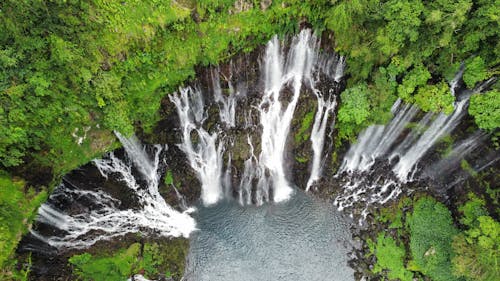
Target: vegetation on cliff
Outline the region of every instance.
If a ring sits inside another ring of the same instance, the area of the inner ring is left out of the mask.
[[[158,120],[161,100],[184,82],[194,77],[195,67],[216,64],[239,52],[247,52],[266,41],[274,34],[284,35],[296,32],[302,24],[309,24],[318,32],[330,35],[331,45],[323,44],[347,57],[347,89],[341,94],[337,119],[338,141],[353,140],[359,131],[370,124],[386,122],[391,116],[390,108],[397,98],[416,104],[423,110],[451,112],[454,98],[448,89],[448,83],[464,62],[465,68],[463,79],[466,87],[471,88],[500,72],[499,1],[472,0],[427,2],[419,0],[285,1],[182,0],[178,1],[56,0],[48,1],[7,0],[0,5],[0,168],[0,265],[5,269],[3,273],[12,276],[13,253],[22,233],[26,232],[36,209],[46,197],[48,185],[52,185],[65,173],[117,146],[112,131],[118,130],[126,135],[138,130],[150,132]],[[487,280],[499,272],[488,272],[493,256],[498,255],[497,231],[497,223],[485,214],[460,223],[461,230],[455,230],[448,213],[438,203],[422,199],[414,208],[414,214],[403,220],[408,224],[395,227],[410,234],[410,248],[403,247],[404,243],[388,236],[380,236],[376,243],[379,273],[389,269],[388,278],[408,279],[411,274],[424,274],[435,279],[464,277],[473,280]],[[469,110],[478,127],[498,137],[500,124],[500,86],[497,81],[488,93],[472,95]],[[438,232],[439,237],[420,237],[436,225],[422,225],[420,219],[429,215],[427,208],[439,214],[446,226]],[[38,173],[46,173],[53,177],[42,183],[36,181],[39,177],[27,178]],[[298,141],[304,142],[307,137],[305,128],[294,137]],[[309,114],[302,124],[303,128],[310,127],[313,115]],[[76,266],[85,277],[85,269],[81,260]],[[384,256],[385,252],[397,253],[391,257]],[[454,257],[455,253],[465,258],[459,260]]]
[[[456,227],[448,208],[431,197],[423,197],[413,200],[405,198],[392,206],[382,209],[378,217],[378,222],[386,225],[389,232],[383,231],[376,236],[376,243],[368,239],[369,255],[376,255],[376,264],[371,272],[384,276],[389,280],[411,280],[415,277],[427,277],[431,280],[478,280],[492,281],[497,280],[500,276],[498,263],[500,259],[500,224],[488,212],[485,208],[485,201],[471,193],[467,201],[458,208],[460,214],[458,223],[460,227]],[[401,209],[411,209],[411,212],[404,213]]]
[[[408,102],[417,103],[423,110],[441,111],[450,112],[453,99],[446,85],[458,71],[461,63],[465,63],[464,81],[468,88],[472,88],[478,83],[498,73],[500,43],[498,26],[500,15],[498,8],[498,1],[442,1],[426,2],[418,0],[400,1],[401,0],[385,1],[358,0],[354,1],[337,1],[325,14],[325,27],[334,32],[336,49],[346,55],[349,75],[348,86],[356,96],[360,96],[359,92],[365,92],[361,107],[355,111],[339,114],[340,137],[353,138],[358,130],[352,129],[386,121],[390,116],[386,115],[397,96]],[[481,107],[475,115],[487,114],[492,127],[480,126],[491,130],[500,127],[500,118],[489,115],[486,105]],[[344,95],[341,100],[341,108],[351,106],[351,97]],[[340,117],[361,112],[355,120]],[[499,102],[498,98],[490,103],[498,106]],[[498,82],[494,87],[498,89]]]
[[[44,191],[37,193],[33,188],[25,186],[25,182],[21,179],[12,177],[8,174],[4,172],[0,172],[0,266],[0,280],[9,280],[10,278],[21,279],[24,274],[13,269],[16,263],[12,257],[15,249],[22,235],[26,233],[30,224],[36,215],[35,211],[38,206],[45,201],[48,194]]]
[[[173,240],[164,242],[140,243],[133,243],[128,248],[120,249],[108,254],[93,255],[89,253],[85,253],[72,256],[68,261],[73,267],[74,277],[78,280],[107,281],[116,281],[127,280],[131,275],[140,274],[148,278],[155,279],[170,277],[180,280],[184,272],[184,265],[187,253],[187,241],[182,239],[175,239]]]
[[[426,3],[419,0],[403,1],[375,1],[367,0],[345,1],[273,1],[272,5],[262,10],[260,1],[195,1],[65,1],[5,1],[0,11],[3,32],[0,37],[1,97],[0,120],[1,124],[0,163],[4,169],[34,162],[47,166],[77,157],[70,153],[83,144],[94,144],[94,154],[109,149],[109,145],[99,146],[94,143],[101,141],[89,136],[94,132],[117,130],[129,134],[138,126],[147,131],[157,122],[160,101],[166,93],[174,91],[183,81],[193,77],[195,65],[215,64],[237,52],[250,50],[275,35],[297,31],[299,22],[310,22],[317,31],[332,32],[336,51],[347,55],[349,90],[363,106],[351,112],[352,97],[343,94],[341,108],[346,107],[339,117],[340,136],[352,138],[361,126],[388,120],[390,107],[397,96],[420,105],[425,110],[449,110],[452,99],[445,85],[458,70],[461,63],[465,62],[464,80],[468,88],[498,73],[499,31],[498,26],[499,12],[495,1],[442,1]],[[483,113],[487,120],[478,122],[483,129],[498,128],[498,118]],[[56,169],[56,173],[69,170],[84,162],[71,162]],[[488,111],[491,106],[476,106],[475,116]],[[352,121],[346,113],[357,113]],[[498,99],[494,99],[493,105],[498,105]]]

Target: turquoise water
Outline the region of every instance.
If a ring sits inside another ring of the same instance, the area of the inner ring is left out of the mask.
[[[231,201],[222,202],[212,207],[200,207],[195,215],[200,230],[192,234],[188,261],[186,266],[185,281],[244,281],[257,280],[261,281],[290,280],[334,280],[343,281],[354,280],[353,271],[347,264],[351,242],[348,221],[329,204],[314,199],[298,190],[291,199],[283,203],[272,203],[261,206],[241,206]]]

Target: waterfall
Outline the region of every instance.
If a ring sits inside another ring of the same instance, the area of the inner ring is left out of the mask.
[[[311,173],[306,186],[306,190],[307,192],[316,180],[320,179],[324,144],[326,127],[329,115],[335,109],[336,103],[336,98],[330,92],[328,99],[324,99],[319,91],[315,91],[316,96],[317,94],[318,108],[316,112],[315,118],[311,134],[311,140],[313,152],[313,161],[311,169]]]
[[[342,163],[339,172],[368,171],[379,157],[386,156],[392,146],[403,131],[418,112],[418,108],[415,106],[404,104],[399,99],[393,104],[392,111],[395,115],[388,125],[384,126],[380,125],[373,125],[369,127],[360,134],[358,138],[358,142],[352,145]]]
[[[229,127],[235,127],[236,121],[235,106],[236,108],[236,95],[233,87],[229,79],[227,79],[229,84],[229,94],[227,97],[222,94],[222,88],[221,90],[219,70],[218,68],[212,71],[212,84],[214,95],[214,99],[219,105],[219,114],[221,122],[225,123]]]
[[[324,155],[326,128],[335,124],[332,117],[336,104],[336,96],[345,66],[345,57],[319,52],[319,41],[310,30],[304,30],[291,39],[289,48],[284,47],[277,37],[272,38],[267,45],[259,65],[260,75],[238,73],[230,67],[228,76],[217,67],[212,69],[208,79],[209,87],[187,86],[170,95],[169,99],[175,108],[179,121],[179,138],[177,146],[199,181],[201,188],[201,201],[205,206],[213,205],[225,198],[232,198],[235,194],[240,204],[263,204],[271,200],[279,202],[288,200],[294,192],[286,161],[293,118],[301,97],[317,103],[314,121],[310,133],[312,160],[310,164],[311,173],[304,189],[308,189],[321,177]],[[115,131],[125,151],[125,156],[111,152],[105,158],[92,161],[95,174],[102,176],[102,183],[96,184],[77,178],[75,183],[69,174],[40,209],[38,222],[58,230],[56,235],[36,230],[31,231],[34,236],[57,248],[85,248],[100,240],[109,239],[127,234],[147,231],[162,236],[189,236],[196,228],[196,223],[189,214],[194,210],[186,206],[182,194],[171,184],[172,194],[177,197],[184,212],[179,212],[166,203],[158,189],[165,162],[166,145],[145,146],[134,136],[128,138]],[[247,152],[236,154],[233,150],[236,146],[249,148]],[[214,108],[218,108],[218,121],[214,120]],[[320,79],[327,79],[327,89],[320,83]],[[72,206],[62,211],[61,206]],[[257,81],[245,81],[257,77]]]
[[[135,167],[139,170],[143,177],[148,183],[149,193],[154,196],[157,192],[158,183],[160,175],[158,173],[159,154],[161,153],[162,149],[160,146],[155,147],[156,149],[155,157],[155,161],[152,161],[147,154],[144,146],[140,142],[136,136],[134,135],[129,138],[125,137],[118,132],[115,131],[115,134],[124,148]],[[100,160],[95,160],[94,162],[100,171],[103,176],[106,176],[106,172],[113,171],[112,169],[105,170],[104,167],[108,167]]]
[[[344,56],[340,56],[338,62],[336,63],[334,80],[338,83],[341,82],[342,79],[344,75],[344,69],[346,64]]]
[[[259,109],[262,129],[261,148],[262,150],[259,156],[259,163],[265,167],[270,173],[271,179],[273,184],[274,200],[278,202],[288,199],[293,191],[286,177],[283,160],[285,151],[285,147],[291,122],[300,93],[303,79],[311,79],[312,67],[316,59],[315,46],[316,40],[311,40],[311,32],[308,30],[301,32],[298,37],[294,38],[288,56],[287,61],[283,63],[283,56],[280,52],[280,43],[275,36],[267,46],[265,57],[265,91]],[[293,89],[293,96],[285,108],[280,99],[280,93],[283,87],[290,83]],[[283,65],[287,67],[284,72]]]
[[[360,134],[358,138],[358,142],[352,145],[347,153],[339,170],[339,173],[365,172],[371,169],[376,159],[385,158],[391,160],[398,159],[397,164],[393,168],[394,174],[398,177],[401,182],[412,181],[412,175],[416,172],[415,167],[420,160],[434,145],[440,138],[449,133],[457,126],[466,112],[468,99],[464,99],[455,103],[453,112],[449,115],[442,113],[436,115],[430,111],[423,117],[418,124],[419,129],[428,127],[422,135],[419,134],[419,130],[412,130],[400,144],[388,155],[391,149],[407,126],[412,121],[419,111],[416,106],[402,103],[399,99],[393,104],[392,111],[394,116],[388,125],[384,126],[380,125],[373,125],[369,127]],[[450,90],[454,93],[458,78],[455,77],[450,84]]]
[[[417,164],[431,149],[440,138],[449,133],[456,127],[465,113],[466,104],[469,100],[463,100],[456,103],[455,110],[451,115],[428,113],[420,120],[416,129],[407,134],[403,141],[397,144],[398,139],[404,132],[411,121],[417,116],[418,110],[415,106],[404,104],[398,99],[392,108],[394,116],[388,125],[371,125],[359,135],[358,142],[351,146],[344,159],[337,175],[343,183],[343,191],[334,201],[340,210],[361,202],[364,206],[364,215],[368,214],[366,209],[372,204],[382,204],[402,193],[402,184],[415,180],[415,175],[418,171]],[[420,128],[427,128],[421,136]],[[381,161],[381,165],[375,166],[376,160]],[[386,165],[391,166],[389,174],[386,169]],[[391,164],[397,160],[396,164]]]
[[[202,185],[201,190],[201,198],[203,203],[207,205],[213,204],[223,198],[222,174],[223,156],[223,146],[221,142],[217,143],[218,133],[209,133],[200,126],[205,122],[204,104],[201,91],[198,89],[189,87],[180,90],[180,92],[169,96],[170,100],[175,104],[179,117],[182,135],[182,142],[179,146],[186,156],[191,167],[195,172]],[[197,143],[193,143],[191,137],[193,132],[197,132]]]
[[[479,147],[483,140],[489,135],[481,131],[477,131],[467,138],[461,141],[454,145],[450,152],[448,153],[440,160],[438,162],[431,165],[424,171],[423,175],[428,178],[435,180],[447,180],[445,178],[450,176],[460,166],[460,162],[464,159],[464,157]]]
[[[485,134],[477,133],[458,143],[447,156],[437,161],[426,164],[428,168],[424,170],[420,169],[419,164],[425,156],[430,154],[440,139],[453,132],[465,115],[470,95],[484,90],[495,80],[489,79],[479,85],[473,90],[463,90],[457,92],[464,70],[462,66],[450,83],[450,91],[456,98],[453,112],[449,114],[428,112],[419,121],[415,120],[419,114],[417,106],[406,104],[398,99],[392,107],[393,119],[386,125],[373,125],[364,130],[359,134],[357,143],[352,144],[345,156],[336,176],[340,180],[343,187],[341,194],[337,196],[334,203],[341,209],[360,204],[364,207],[363,215],[367,214],[367,208],[372,204],[382,204],[402,193],[404,187],[406,192],[412,192],[405,184],[424,178],[431,178],[438,181],[457,168],[464,157],[478,147]],[[408,125],[415,122],[412,130]]]
[[[61,184],[51,195],[48,202],[44,203],[39,209],[37,221],[51,226],[61,231],[61,235],[46,236],[35,230],[31,230],[32,235],[56,248],[86,248],[101,240],[107,240],[130,233],[149,231],[161,236],[188,237],[192,231],[196,229],[196,224],[194,220],[189,214],[194,209],[189,209],[182,213],[174,209],[166,203],[158,191],[158,171],[160,155],[164,147],[158,145],[153,147],[154,151],[154,159],[150,159],[144,148],[135,137],[128,139],[117,133],[117,137],[123,141],[124,148],[131,163],[121,160],[112,152],[105,158],[92,161],[104,178],[116,175],[137,198],[138,208],[133,208],[122,209],[121,201],[108,194],[105,189],[82,189],[74,185],[68,180]],[[59,210],[54,202],[67,201],[74,202],[81,200],[92,203],[86,206],[84,212],[72,214]],[[136,168],[142,179],[147,182],[146,188],[139,185],[132,171],[132,167]]]
[[[240,184],[238,192],[239,196],[239,201],[241,205],[248,205],[252,203],[252,182],[254,178],[260,178],[261,171],[259,166],[257,166],[258,160],[254,153],[254,147],[252,143],[249,135],[247,135],[247,142],[250,148],[250,156],[244,163],[244,168],[243,175],[240,181]],[[263,203],[262,196],[257,196],[257,204],[259,205]]]
[[[310,178],[307,185],[307,189],[320,178],[325,134],[328,120],[336,105],[334,89],[329,89],[327,93],[323,93],[315,88],[320,72],[326,74],[333,82],[342,80],[345,58],[337,55],[319,54],[319,41],[310,30],[304,30],[292,39],[289,49],[284,48],[276,36],[271,39],[266,46],[260,66],[261,80],[257,86],[259,90],[253,93],[254,89],[244,89],[240,80],[236,80],[238,88],[235,92],[232,64],[227,75],[222,74],[218,66],[210,71],[210,92],[204,92],[206,87],[191,86],[181,89],[169,98],[177,108],[183,140],[179,146],[186,156],[191,167],[195,172],[201,184],[201,199],[205,205],[213,204],[225,197],[232,197],[231,188],[235,189],[240,204],[256,203],[258,205],[270,200],[277,202],[287,200],[293,193],[292,184],[287,176],[285,157],[292,120],[301,94],[305,90],[309,90],[315,95],[318,105],[311,134],[311,141],[313,154]],[[224,152],[231,160],[231,149],[234,145],[234,128],[246,132],[249,157],[244,161],[238,184],[232,181],[230,175],[232,166],[231,161],[224,162]],[[203,127],[212,105],[217,105],[220,124],[225,126],[210,126],[210,133]],[[246,99],[250,105],[238,110],[238,100]],[[238,119],[237,113],[241,114],[244,118]],[[246,93],[252,92],[251,99]],[[228,85],[225,90],[222,85]],[[259,121],[254,125],[254,119]],[[260,146],[254,147],[254,142]]]
[[[465,114],[466,105],[469,99],[465,99],[460,101],[455,105],[455,109],[451,115],[447,115],[443,113],[438,114],[438,115],[421,137],[417,141],[417,142],[411,145],[410,149],[400,155],[399,160],[395,167],[394,166],[393,171],[402,182],[406,182],[412,179],[410,175],[412,171],[418,162],[441,137],[450,132],[458,125],[460,120]]]
[[[341,82],[344,75],[344,71],[346,64],[345,56],[333,55],[325,53],[320,53],[318,60],[318,65],[322,72],[326,74],[327,76],[332,78],[337,83]]]

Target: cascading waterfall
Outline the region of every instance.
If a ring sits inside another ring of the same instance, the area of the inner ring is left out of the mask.
[[[367,216],[372,205],[385,203],[403,193],[409,194],[412,188],[433,188],[444,191],[464,181],[470,175],[464,170],[457,173],[458,167],[469,154],[481,155],[481,143],[488,136],[480,131],[469,137],[460,132],[458,141],[443,158],[432,152],[443,137],[453,132],[465,115],[469,97],[487,88],[494,80],[489,80],[472,90],[458,91],[464,66],[450,83],[450,90],[455,97],[454,110],[450,115],[420,112],[416,106],[396,100],[391,110],[393,118],[387,125],[372,125],[359,134],[358,141],[349,148],[337,173],[332,179],[320,180],[331,148],[325,139],[333,134],[338,93],[343,85],[345,57],[319,51],[319,41],[310,30],[305,30],[293,37],[288,48],[275,37],[270,40],[261,56],[259,67],[249,63],[248,73],[242,74],[230,63],[229,67],[214,67],[205,77],[169,96],[170,103],[177,109],[166,120],[179,120],[167,126],[159,140],[167,140],[169,145],[144,146],[135,136],[127,138],[115,132],[126,153],[114,152],[81,169],[98,175],[88,182],[70,173],[41,208],[32,236],[60,250],[71,248],[86,248],[101,240],[108,240],[131,233],[145,233],[164,237],[177,236],[191,237],[191,247],[185,273],[185,280],[199,281],[204,280],[252,280],[257,276],[263,280],[288,279],[299,280],[350,280],[352,272],[347,266],[349,239],[348,226],[340,212],[325,207],[295,188],[296,183],[307,191],[319,188],[321,183],[341,185],[342,189],[334,201],[339,211],[353,206],[351,215]],[[169,162],[170,179],[165,178],[166,188],[172,188],[170,195],[177,199],[180,212],[167,203],[158,189]],[[486,169],[500,160],[498,154],[490,154],[469,165],[475,171]],[[191,172],[196,175],[201,192],[198,210],[189,207],[198,191]],[[314,121],[304,135],[301,126],[309,124],[314,112]],[[297,155],[294,161],[290,154],[292,141]],[[314,266],[301,266],[304,260],[312,260]],[[300,167],[298,173],[291,174],[290,166]],[[242,207],[238,205],[257,204],[260,208]],[[292,130],[300,127],[301,131],[290,138]],[[146,280],[141,274],[130,279]],[[281,204],[264,204],[270,200]],[[264,241],[266,247],[255,247]],[[191,170],[185,170],[185,163],[189,164]],[[233,263],[240,270],[235,273]],[[33,246],[30,250],[43,251]],[[288,268],[301,268],[295,272]],[[310,173],[304,175],[307,166]]]
[[[289,48],[284,48],[277,37],[272,38],[265,49],[260,66],[261,80],[255,85],[238,80],[234,81],[232,65],[228,74],[215,67],[210,74],[211,93],[204,93],[205,89],[195,86],[183,88],[169,97],[179,116],[180,140],[178,145],[201,184],[201,200],[204,205],[214,205],[222,199],[236,197],[240,204],[260,204],[272,200],[276,202],[285,201],[294,193],[293,183],[288,176],[286,157],[292,121],[300,98],[309,93],[317,103],[310,139],[312,154],[309,177],[304,187],[307,191],[321,178],[324,154],[326,130],[333,127],[337,93],[344,74],[345,57],[319,52],[319,40],[308,30],[304,30],[293,38]],[[116,133],[126,152],[125,161],[111,152],[106,158],[92,161],[103,177],[119,178],[125,185],[135,203],[134,208],[129,207],[104,189],[89,187],[82,188],[67,179],[51,196],[50,200],[40,208],[38,222],[60,230],[57,235],[49,236],[33,229],[33,235],[57,248],[72,247],[81,248],[90,246],[97,241],[139,231],[151,231],[163,236],[188,236],[197,226],[189,214],[193,210],[184,203],[182,195],[175,191],[185,212],[179,212],[168,205],[158,191],[161,166],[160,157],[167,147],[158,145],[152,147],[153,157],[149,156],[143,145],[135,137],[126,138]],[[450,115],[427,113],[417,123],[418,131],[407,128],[421,114],[416,107],[397,100],[392,107],[393,119],[386,125],[372,125],[359,135],[358,142],[350,147],[336,176],[343,186],[343,191],[334,201],[340,210],[358,203],[367,206],[376,203],[384,203],[400,194],[405,183],[430,174],[429,170],[422,172],[418,165],[441,138],[454,130],[464,116],[470,95],[486,89],[494,80],[489,80],[470,91],[455,92],[463,72],[462,68],[450,84],[451,90],[457,99],[454,110]],[[478,141],[485,136],[479,134],[456,145],[450,155],[434,165],[450,167],[458,164],[464,155],[474,150]],[[68,212],[60,210],[55,202],[61,200],[75,202],[82,198],[92,203],[86,212]],[[483,169],[499,160],[496,155],[484,161],[477,169]],[[248,146],[248,153],[240,154],[236,160],[233,148]],[[210,118],[211,106],[217,106],[219,123]],[[317,86],[326,75],[329,89]],[[242,166],[235,167],[238,160]]]
[[[244,163],[244,168],[243,175],[240,181],[239,192],[238,191],[239,199],[239,203],[244,206],[245,204],[250,205],[252,202],[252,180],[255,178],[260,178],[262,177],[258,174],[262,171],[257,166],[258,160],[254,153],[254,148],[251,141],[250,136],[247,136],[247,141],[250,148],[250,157]],[[262,200],[257,202],[258,205],[262,204]],[[257,196],[257,198],[262,198],[261,196]]]
[[[353,144],[345,156],[336,176],[343,182],[343,192],[333,201],[341,210],[359,203],[364,206],[363,215],[366,216],[368,206],[375,203],[382,204],[402,193],[402,185],[426,177],[433,173],[432,168],[422,172],[418,165],[421,160],[428,154],[440,139],[449,134],[455,129],[466,114],[467,105],[471,94],[480,92],[487,88],[493,81],[488,80],[481,84],[471,91],[467,90],[457,93],[456,88],[460,81],[463,70],[463,65],[460,70],[450,84],[450,90],[457,100],[454,104],[454,111],[449,115],[442,113],[426,113],[418,122],[415,129],[410,130],[408,126],[418,116],[419,111],[416,106],[405,104],[399,99],[395,102],[392,108],[393,118],[387,125],[372,125],[359,134],[357,143]],[[447,157],[430,167],[447,167],[447,169],[455,169],[463,158],[477,147],[485,135],[477,133],[458,144]],[[388,166],[391,172],[386,171]]]
[[[449,153],[448,153],[440,160],[438,162],[431,165],[423,171],[423,176],[434,180],[443,179],[451,175],[454,170],[459,166],[461,161],[464,159],[464,155],[467,155],[479,147],[484,139],[488,136],[485,132],[478,131],[473,134],[467,138],[457,143],[452,149]]]
[[[394,166],[393,171],[402,182],[406,182],[412,180],[411,173],[419,161],[440,138],[449,133],[458,125],[460,120],[465,114],[466,105],[469,99],[465,99],[455,104],[455,110],[449,116],[443,113],[438,114],[438,115],[421,137],[413,144],[410,147],[406,152],[400,154],[397,152],[399,159],[398,163]]]
[[[280,53],[280,43],[275,36],[268,45],[265,56],[265,90],[263,98],[259,108],[262,129],[261,148],[261,152],[259,156],[259,161],[269,172],[273,184],[274,200],[278,202],[288,199],[293,191],[286,177],[283,160],[286,142],[291,122],[300,93],[303,80],[311,79],[312,66],[316,59],[315,46],[316,40],[311,40],[311,35],[310,31],[303,31],[293,40],[286,64],[282,63],[283,57]],[[282,109],[283,105],[280,100],[280,93],[281,89],[290,83],[293,88],[293,95],[286,108]],[[283,73],[283,65],[287,66]]]
[[[223,198],[224,193],[224,189],[222,185],[223,171],[223,153],[224,147],[221,141],[217,143],[218,137],[217,133],[210,134],[200,126],[205,122],[204,104],[201,92],[199,89],[189,87],[180,90],[180,93],[169,96],[171,101],[175,104],[179,117],[182,134],[182,143],[179,145],[187,157],[191,167],[195,172],[201,183],[201,198],[204,204],[209,205],[213,204]],[[191,137],[193,132],[197,132],[198,143],[193,143]]]
[[[340,172],[368,171],[379,157],[386,156],[391,147],[409,123],[415,116],[418,112],[418,107],[404,104],[399,99],[393,104],[392,111],[395,116],[387,126],[377,125],[370,126],[366,130],[362,132],[358,138],[358,142],[352,145],[343,161],[339,171]]]
[[[336,98],[330,92],[327,100],[324,99],[319,91],[315,91],[316,96],[317,94],[318,108],[315,117],[314,123],[312,129],[311,136],[311,140],[313,152],[313,161],[310,176],[307,183],[306,187],[306,191],[309,191],[314,182],[321,178],[321,170],[323,154],[324,143],[326,132],[326,128],[329,115],[335,109],[336,105]]]
[[[67,248],[86,248],[101,240],[107,240],[130,233],[149,231],[161,236],[189,237],[190,233],[196,229],[196,224],[193,218],[189,215],[194,209],[189,209],[181,213],[168,205],[158,191],[160,153],[164,148],[158,145],[154,146],[154,159],[150,158],[135,136],[128,139],[117,133],[117,137],[121,140],[131,164],[120,159],[112,152],[105,158],[92,161],[103,177],[117,176],[127,187],[137,199],[139,207],[122,209],[120,200],[115,198],[102,189],[81,189],[68,181],[60,185],[53,193],[48,202],[42,205],[39,210],[37,221],[50,226],[60,231],[61,235],[46,236],[32,229],[31,233],[37,238],[58,249]],[[74,214],[66,213],[57,208],[55,202],[63,200],[82,200],[93,204],[86,207],[86,212]],[[145,187],[138,183],[131,167],[137,168],[142,180],[148,182]]]
[[[229,90],[229,94],[227,97],[222,94],[222,88],[221,90],[220,80],[219,69],[215,69],[217,70],[212,71],[212,82],[215,102],[219,103],[219,112],[220,120],[229,127],[235,127],[236,121],[236,116],[235,112],[236,104],[236,94],[232,85],[230,79],[226,79],[228,82]]]
[[[255,203],[259,205],[272,199],[276,202],[287,200],[293,193],[292,185],[287,177],[285,162],[286,147],[293,116],[302,91],[307,89],[317,96],[318,106],[311,134],[313,157],[310,179],[307,184],[307,190],[321,175],[321,162],[328,119],[336,105],[334,88],[327,93],[323,93],[315,88],[319,73],[324,73],[334,81],[342,81],[345,58],[335,55],[319,54],[319,40],[308,30],[304,30],[293,39],[287,53],[276,36],[267,44],[262,63],[262,91],[257,94],[258,102],[243,110],[244,124],[239,124],[235,114],[238,100],[246,97],[246,92],[235,91],[230,77],[219,74],[220,69],[216,68],[210,74],[212,93],[203,93],[197,86],[180,89],[179,93],[170,96],[170,100],[175,104],[181,124],[182,140],[180,147],[188,159],[191,167],[197,175],[202,187],[201,200],[207,205],[215,203],[224,197],[224,190],[231,190],[228,174],[232,165],[223,161],[225,151],[230,158],[232,144],[230,135],[233,128],[250,131],[247,138],[247,143],[250,154],[246,160],[239,181],[235,186],[241,204]],[[212,97],[219,110],[219,120],[225,126],[215,126],[210,134],[202,127],[206,118],[206,108],[210,105],[204,103],[204,99],[208,100]],[[259,126],[253,124],[253,109],[257,109]],[[228,86],[227,92],[221,89],[221,76]],[[260,133],[260,142],[250,136]],[[258,143],[260,147],[254,147],[254,143]],[[193,132],[197,133],[193,140]]]
[[[341,83],[344,76],[344,72],[346,65],[346,61],[344,56],[331,56],[330,54],[322,53],[319,56],[319,60],[318,65],[322,72],[333,79],[336,83]]]

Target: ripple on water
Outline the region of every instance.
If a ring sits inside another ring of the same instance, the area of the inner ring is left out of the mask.
[[[200,230],[192,235],[185,277],[186,281],[255,281],[274,281],[278,280],[295,281],[302,280],[315,281],[324,280],[345,281],[354,280],[353,271],[347,264],[351,242],[348,221],[330,205],[316,200],[298,191],[295,196],[286,202],[277,204],[268,204],[261,206],[240,206],[234,202],[222,202],[212,207],[199,207],[196,219]]]

